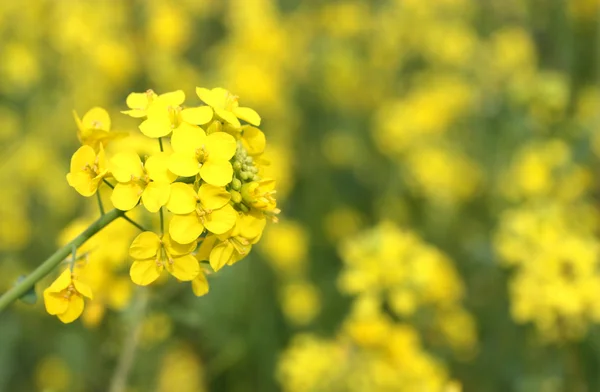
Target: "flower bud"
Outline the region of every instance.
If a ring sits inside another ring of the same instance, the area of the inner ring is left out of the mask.
[[[231,200],[235,203],[241,203],[242,201],[242,195],[237,191],[233,190],[229,193],[231,193]]]
[[[233,168],[235,172],[236,170],[236,172],[241,170],[242,166],[242,165],[239,161],[235,161],[234,163],[233,161]]]
[[[231,185],[234,190],[238,191],[240,190],[242,185],[241,181],[237,178],[233,178]]]
[[[209,134],[222,131],[222,123],[218,120],[214,120],[210,125],[208,128],[206,133]]]

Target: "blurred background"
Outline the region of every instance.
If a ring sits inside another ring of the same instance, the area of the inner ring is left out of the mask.
[[[278,180],[278,201],[283,211],[279,224],[271,224],[248,258],[210,278],[210,294],[196,299],[188,286],[169,282],[141,292],[129,281],[127,247],[136,230],[116,223],[103,234],[92,286],[96,295],[79,321],[67,326],[45,313],[42,301],[16,304],[0,316],[0,391],[106,391],[118,376],[118,362],[133,337],[138,344],[126,391],[322,392],[363,391],[600,391],[600,288],[599,189],[600,149],[600,2],[596,0],[196,0],[0,2],[0,293],[6,290],[98,215],[94,200],[82,198],[65,182],[70,156],[78,144],[72,109],[81,115],[96,105],[109,109],[113,130],[137,132],[135,121],[121,114],[128,92],[154,89],[158,94],[182,88],[193,101],[195,87],[225,87],[262,115],[271,175]],[[37,285],[38,298],[53,277]]]

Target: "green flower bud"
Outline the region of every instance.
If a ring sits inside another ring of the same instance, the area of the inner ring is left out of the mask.
[[[234,171],[236,171],[236,172],[241,170],[242,166],[242,165],[239,161],[235,161],[232,166],[233,166]]]
[[[251,176],[251,174],[247,172],[243,172],[243,171],[239,173],[239,177],[243,180],[248,180]]]
[[[241,181],[237,178],[233,178],[231,185],[232,187],[235,191],[239,191],[240,190],[242,185]]]
[[[231,200],[235,203],[241,203],[242,199],[242,195],[238,192],[234,190],[233,190],[229,193],[231,193]]]
[[[243,204],[239,204],[240,209],[244,212],[248,212],[249,210],[249,209],[246,205],[242,203]]]
[[[209,134],[222,131],[222,123],[218,120],[214,120],[210,125],[208,128],[206,133]]]

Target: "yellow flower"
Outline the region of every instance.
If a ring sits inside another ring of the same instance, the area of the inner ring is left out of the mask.
[[[109,114],[105,109],[98,107],[91,108],[82,118],[81,120],[74,110],[73,113],[78,129],[77,136],[82,145],[90,145],[95,151],[99,150],[101,144],[106,146],[111,140],[129,135],[125,132],[110,132],[111,122]]]
[[[276,206],[276,199],[272,196],[276,193],[275,186],[275,181],[271,179],[262,179],[264,180],[250,182],[243,185],[241,189],[241,194],[245,203],[253,208],[267,212],[271,212],[277,215],[280,211]]]
[[[226,265],[231,265],[247,256],[251,249],[253,244],[257,243],[260,239],[266,223],[265,218],[244,214],[240,214],[233,229],[222,235],[209,235],[203,240],[196,257],[200,260],[209,260],[210,264],[214,271],[217,271]]]
[[[106,159],[104,150],[101,143],[98,154],[91,146],[85,145],[79,148],[73,155],[71,159],[70,170],[66,177],[69,184],[79,193],[83,196],[88,197],[93,196],[96,192],[101,181],[108,172]]]
[[[169,184],[176,179],[176,175],[172,173],[168,170],[168,154],[164,153],[158,153],[148,158],[143,165],[138,155],[133,152],[123,152],[115,155],[110,161],[112,174],[118,182],[113,191],[111,198],[113,205],[120,210],[126,211],[135,207],[141,198],[143,204],[149,212],[157,212],[162,206],[166,204],[169,198],[170,188]]]
[[[163,94],[157,97],[150,103],[146,111],[147,118],[139,127],[140,131],[145,135],[152,138],[157,138],[167,136],[174,130],[186,123],[200,125],[208,123],[213,118],[212,110],[207,106],[202,107],[182,109],[182,105],[185,99],[185,94],[180,90]]]
[[[236,223],[237,213],[229,203],[231,196],[224,188],[207,184],[203,184],[196,193],[190,185],[179,183],[171,184],[171,195],[167,204],[167,208],[176,215],[172,219],[169,226],[169,233],[175,240],[185,243],[194,241],[201,235],[205,228],[215,234],[223,234],[230,230]]]
[[[199,98],[213,109],[217,116],[232,125],[239,128],[241,125],[238,118],[256,126],[260,126],[261,118],[253,109],[245,107],[239,107],[238,97],[232,94],[228,91],[222,88],[214,88],[211,90],[204,88],[197,87],[196,92]]]
[[[262,154],[264,152],[266,144],[266,139],[264,133],[258,128],[247,125],[242,126],[242,133],[241,137],[242,143],[248,154],[249,155],[254,156]]]
[[[190,281],[197,277],[200,272],[200,267],[198,262],[191,254],[196,247],[196,242],[192,242],[187,244],[183,244],[173,241],[168,234],[163,235],[162,239],[155,233],[146,231],[140,234],[135,238],[130,247],[129,254],[135,260],[130,269],[130,276],[133,282],[139,285],[145,286],[157,280],[165,267],[168,272],[176,278],[182,281]]]
[[[130,110],[122,111],[120,113],[126,114],[134,118],[144,118],[147,114],[147,110],[151,103],[157,98],[157,94],[152,90],[148,90],[143,93],[130,93],[126,99],[126,103]]]
[[[203,180],[212,185],[219,186],[224,186],[231,182],[233,177],[233,168],[229,161],[236,152],[236,141],[232,136],[224,132],[216,132],[208,135],[200,128],[188,124],[180,127],[173,132],[171,142],[174,152],[170,157],[169,169],[177,175],[185,177],[193,176],[199,173]]]
[[[69,323],[75,320],[82,314],[84,307],[84,296],[92,300],[92,293],[90,287],[80,281],[74,276],[68,267],[61,274],[43,293],[45,306],[47,311],[50,315],[55,315],[64,323]]]

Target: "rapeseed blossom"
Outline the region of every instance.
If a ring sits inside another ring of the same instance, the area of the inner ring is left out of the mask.
[[[77,319],[82,313],[84,309],[84,296],[90,300],[93,296],[90,287],[86,284],[80,281],[68,267],[60,275],[49,287],[44,290],[44,301],[47,312],[51,315],[55,315],[64,323],[70,323]]]

